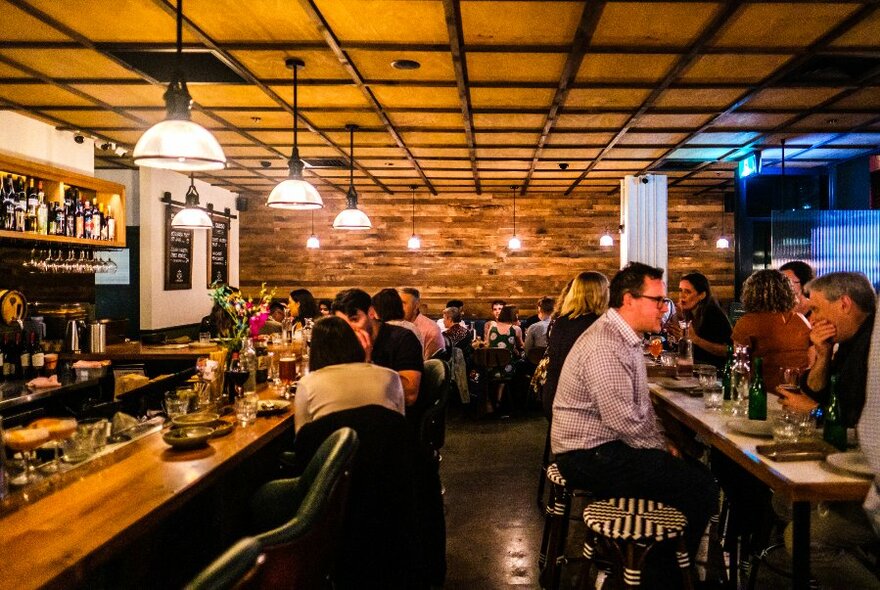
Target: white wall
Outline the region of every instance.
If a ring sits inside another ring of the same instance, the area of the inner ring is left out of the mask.
[[[11,111],[0,111],[0,145],[3,151],[15,157],[70,170],[92,176],[94,175],[94,141],[87,137],[81,145],[75,142],[73,133],[69,131],[59,131],[53,126]]]
[[[160,200],[165,191],[170,191],[173,200],[182,202],[190,182],[188,177],[171,171],[141,168],[139,174],[140,221],[141,309],[140,325],[142,330],[155,330],[181,325],[198,323],[210,310],[212,305],[208,295],[207,280],[207,231],[194,231],[192,290],[164,291],[164,241],[165,231],[164,218],[166,205]],[[215,210],[221,211],[228,207],[235,213],[235,193],[196,180],[201,205],[213,204]],[[232,220],[229,237],[229,283],[236,286],[239,282],[239,220]]]
[[[140,187],[139,170],[121,169],[100,169],[95,171],[95,176],[109,181],[124,185],[125,188],[126,200],[125,206],[126,212],[125,226],[140,226]]]

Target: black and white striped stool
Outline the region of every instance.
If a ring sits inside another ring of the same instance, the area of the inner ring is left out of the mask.
[[[539,557],[540,579],[541,588],[555,590],[559,587],[561,568],[567,560],[565,554],[572,500],[573,497],[592,497],[589,491],[569,488],[556,463],[551,463],[546,469],[546,478],[550,484],[550,492],[545,511],[545,520]]]
[[[682,569],[683,588],[693,589],[690,567],[690,560],[684,537],[687,524],[687,518],[677,509],[652,500],[628,498],[616,498],[606,500],[594,501],[585,508],[583,516],[587,531],[583,549],[584,565],[581,580],[581,588],[587,588],[597,543],[601,543],[609,555],[614,557],[621,567],[624,584],[628,587],[638,587],[641,582],[641,573],[645,556],[656,544],[675,540],[678,566]]]

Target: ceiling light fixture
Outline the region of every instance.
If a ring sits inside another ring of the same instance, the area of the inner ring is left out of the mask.
[[[399,59],[391,62],[392,68],[400,70],[415,70],[420,69],[421,65],[418,61],[407,59]]]
[[[371,229],[372,225],[370,220],[366,214],[358,209],[357,205],[358,197],[353,181],[354,157],[354,143],[353,138],[357,125],[350,124],[345,126],[350,133],[350,150],[349,154],[350,184],[346,198],[346,208],[337,215],[333,223],[334,229],[354,230]]]
[[[274,208],[300,210],[320,209],[324,206],[322,198],[314,186],[303,179],[302,174],[304,163],[300,157],[298,149],[298,69],[304,67],[304,62],[297,58],[288,58],[285,62],[286,66],[293,70],[293,146],[289,166],[289,177],[274,187],[267,200],[267,206]]]
[[[188,91],[182,68],[182,0],[177,1],[177,63],[175,71],[166,91],[163,96],[166,106],[166,118],[149,129],[140,137],[133,151],[134,163],[139,166],[173,170],[182,172],[216,170],[225,168],[226,157],[216,138],[205,128],[191,120],[191,110],[192,98]]]
[[[416,235],[415,230],[414,216],[415,214],[415,191],[417,187],[416,185],[411,185],[412,197],[412,234],[408,241],[408,248],[412,250],[417,250],[421,248],[421,243],[420,238]]]
[[[716,249],[727,249],[730,247],[730,243],[726,236],[725,225],[725,198],[726,197],[722,196],[722,219],[721,232],[716,244]]]
[[[314,231],[314,211],[310,211],[311,215],[311,235],[307,240],[306,245],[307,249],[320,249],[320,242]]]
[[[211,229],[213,226],[212,220],[206,211],[199,206],[199,195],[194,185],[194,179],[192,174],[190,174],[191,183],[185,197],[185,206],[172,217],[171,224],[172,227],[180,229],[192,229],[196,230]]]
[[[516,232],[516,192],[517,186],[515,185],[511,185],[513,200],[513,233],[512,237],[508,240],[508,248],[511,250],[519,250],[522,246],[521,240],[517,237]]]

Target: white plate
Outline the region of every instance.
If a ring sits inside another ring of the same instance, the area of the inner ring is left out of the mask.
[[[727,421],[727,427],[732,430],[741,434],[745,434],[750,436],[763,437],[772,437],[772,422],[769,420],[750,420],[746,418],[738,418]]]
[[[836,453],[828,455],[826,459],[828,463],[837,468],[854,474],[868,476],[873,476],[874,474],[863,453],[857,451],[855,452]]]
[[[654,382],[662,387],[672,390],[691,390],[700,387],[699,381],[694,378],[680,378],[658,377],[653,379]]]

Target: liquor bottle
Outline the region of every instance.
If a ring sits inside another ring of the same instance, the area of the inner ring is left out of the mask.
[[[252,338],[247,338],[244,346],[240,352],[239,357],[240,363],[242,370],[248,371],[249,375],[243,386],[243,395],[255,394],[256,390],[256,374],[257,364],[256,353]]]
[[[83,219],[84,233],[83,237],[87,239],[93,239],[93,220],[94,220],[92,208],[90,200],[86,199],[83,208]]]
[[[39,337],[35,333],[31,333],[31,340],[32,344],[31,351],[31,361],[32,373],[34,377],[44,376],[45,368],[45,354]]]
[[[26,207],[25,226],[25,232],[37,232],[37,210],[39,202],[38,195],[34,179],[30,177],[28,186]]]
[[[843,421],[843,417],[840,409],[839,400],[836,392],[838,379],[837,375],[832,375],[830,379],[830,394],[827,406],[824,415],[824,423],[823,436],[824,440],[841,451],[845,451],[847,446],[847,438],[846,427]]]
[[[36,229],[37,233],[44,235],[48,235],[48,223],[49,209],[45,199],[45,194],[43,190],[43,185],[42,181],[38,181],[37,186],[37,196],[38,200],[37,209],[37,214]]]
[[[92,206],[92,238],[96,240],[101,240],[104,229],[102,205],[99,205],[95,199]]]
[[[4,352],[3,365],[2,369],[3,379],[9,381],[15,379],[15,373],[16,363],[14,362],[15,354],[13,344],[9,341],[8,334],[4,334],[3,344]]]
[[[263,337],[259,337],[254,341],[256,357],[256,370],[255,379],[257,384],[266,382],[268,378],[269,366],[269,361],[267,343]]]
[[[11,175],[7,174],[5,178],[2,190],[3,196],[3,205],[2,216],[2,229],[7,230],[14,230],[15,226],[15,193]]]
[[[108,204],[107,214],[106,218],[105,223],[107,230],[107,240],[112,241],[116,241],[116,221],[112,213],[112,208]]]
[[[16,378],[20,380],[27,379],[30,373],[30,355],[24,334],[20,332],[16,334],[16,346],[18,354],[18,361],[16,369]]]
[[[82,202],[78,198],[78,191],[74,188],[75,206],[75,212],[74,216],[75,220],[75,230],[74,237],[79,238],[84,238],[84,223]]]
[[[25,187],[23,178],[19,178],[16,182],[15,227],[14,226],[15,231],[24,232],[27,206],[27,199]]]
[[[64,214],[65,218],[64,235],[68,237],[75,237],[76,233],[76,224],[75,217],[76,205],[73,196],[73,189],[69,186],[65,192]]]
[[[728,403],[732,398],[732,382],[731,378],[732,374],[733,356],[733,347],[729,343],[727,346],[727,360],[721,374],[723,391],[723,400]]]
[[[748,418],[751,420],[767,420],[767,393],[765,383],[763,379],[762,370],[763,359],[757,356],[754,361],[754,377],[749,391],[748,406]]]

